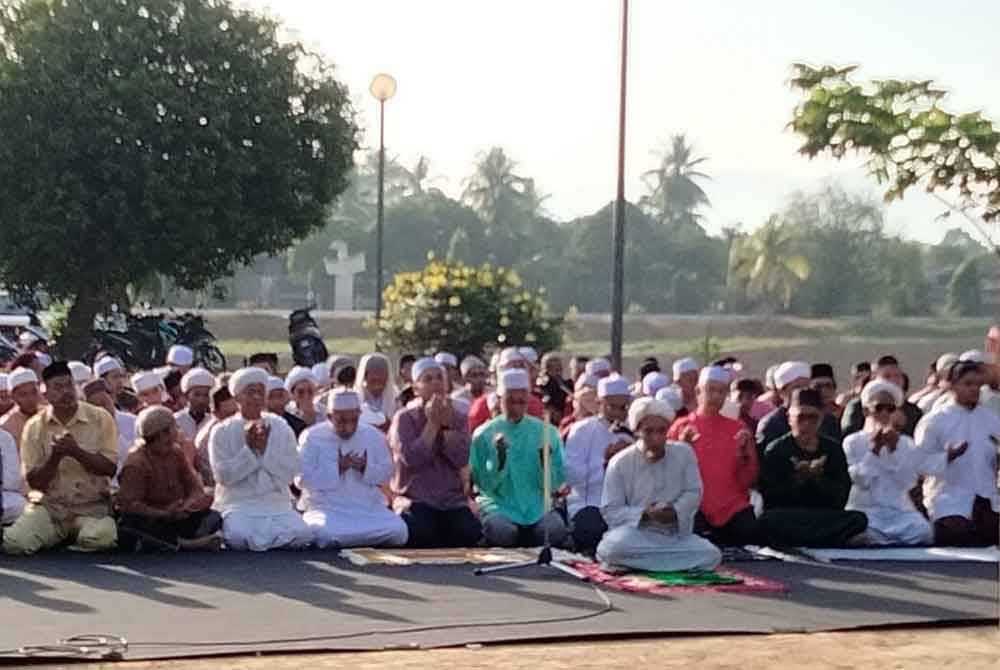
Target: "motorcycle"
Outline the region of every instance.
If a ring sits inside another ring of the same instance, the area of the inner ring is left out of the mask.
[[[289,341],[292,353],[292,357],[296,365],[310,367],[324,361],[328,358],[328,353],[317,323],[310,314],[311,310],[315,308],[315,304],[308,307],[292,311],[289,316]]]
[[[115,326],[94,328],[95,342],[88,354],[90,363],[99,351],[105,351],[118,358],[129,370],[150,369],[164,365],[169,348],[175,344],[187,346],[194,352],[194,363],[216,374],[226,369],[226,359],[216,344],[216,337],[205,327],[203,316],[187,313],[170,319],[161,314],[133,316],[127,314],[123,328],[120,322]]]

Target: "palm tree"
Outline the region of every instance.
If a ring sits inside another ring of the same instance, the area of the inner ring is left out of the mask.
[[[640,205],[644,208],[661,223],[677,225],[688,224],[698,225],[702,217],[698,211],[700,207],[710,205],[709,199],[697,180],[707,180],[711,177],[695,168],[709,159],[705,157],[693,158],[694,148],[687,140],[684,133],[672,136],[670,147],[661,153],[659,167],[644,173],[642,179],[649,192],[641,198]]]
[[[782,224],[774,214],[764,226],[748,237],[735,239],[731,259],[732,277],[745,279],[748,298],[761,300],[766,306],[788,310],[796,289],[810,276],[811,270],[807,258],[795,252],[799,243],[790,227]]]
[[[508,228],[511,232],[515,232],[522,227],[523,219],[534,216],[544,198],[537,193],[533,180],[519,176],[516,172],[517,164],[509,158],[501,147],[493,147],[486,153],[478,156],[473,175],[466,179],[462,197],[463,201],[479,213],[490,229]]]

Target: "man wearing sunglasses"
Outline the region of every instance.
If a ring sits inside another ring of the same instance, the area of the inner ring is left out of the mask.
[[[863,545],[867,519],[863,512],[844,510],[852,484],[843,450],[837,442],[821,434],[820,423],[824,415],[823,399],[816,390],[805,388],[793,392],[789,409],[791,432],[768,446],[761,465],[759,488],[764,500],[765,511],[758,521],[758,533],[772,546],[838,547]]]
[[[922,455],[911,438],[899,432],[897,427],[903,399],[902,388],[883,380],[876,380],[867,385],[860,396],[866,419],[865,429],[846,438],[843,445],[852,482],[847,508],[865,513],[869,521],[866,536],[867,544],[875,546],[899,545],[908,546],[930,545],[933,541],[932,526],[916,507],[909,492],[917,483],[922,465]]]

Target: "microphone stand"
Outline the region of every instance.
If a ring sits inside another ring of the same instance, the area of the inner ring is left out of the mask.
[[[542,450],[543,472],[543,514],[540,522],[543,526],[543,544],[536,559],[532,560],[487,567],[481,567],[474,570],[475,575],[484,575],[538,566],[543,566],[556,569],[580,581],[587,581],[587,577],[571,567],[553,560],[549,528],[546,518],[552,510],[550,463],[551,446],[549,437],[550,423],[548,411],[543,418],[543,441]]]

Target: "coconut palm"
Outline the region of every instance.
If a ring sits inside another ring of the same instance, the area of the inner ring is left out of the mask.
[[[798,241],[790,227],[781,223],[777,216],[772,216],[765,225],[748,237],[735,239],[730,260],[732,276],[746,281],[746,290],[749,298],[762,301],[766,307],[788,310],[796,290],[809,276],[811,272],[808,260],[797,252]]]
[[[539,195],[532,179],[523,177],[516,173],[517,164],[507,156],[503,148],[494,146],[488,152],[479,155],[473,175],[466,179],[462,199],[480,215],[489,228],[498,231],[503,229],[516,234],[537,214],[544,196]]]
[[[695,169],[709,159],[705,157],[693,158],[694,148],[683,133],[672,136],[669,147],[661,153],[659,166],[644,173],[642,179],[649,192],[641,198],[640,205],[661,223],[678,225],[699,223],[703,216],[698,211],[701,207],[710,205],[710,200],[697,181],[711,179],[708,175]]]

